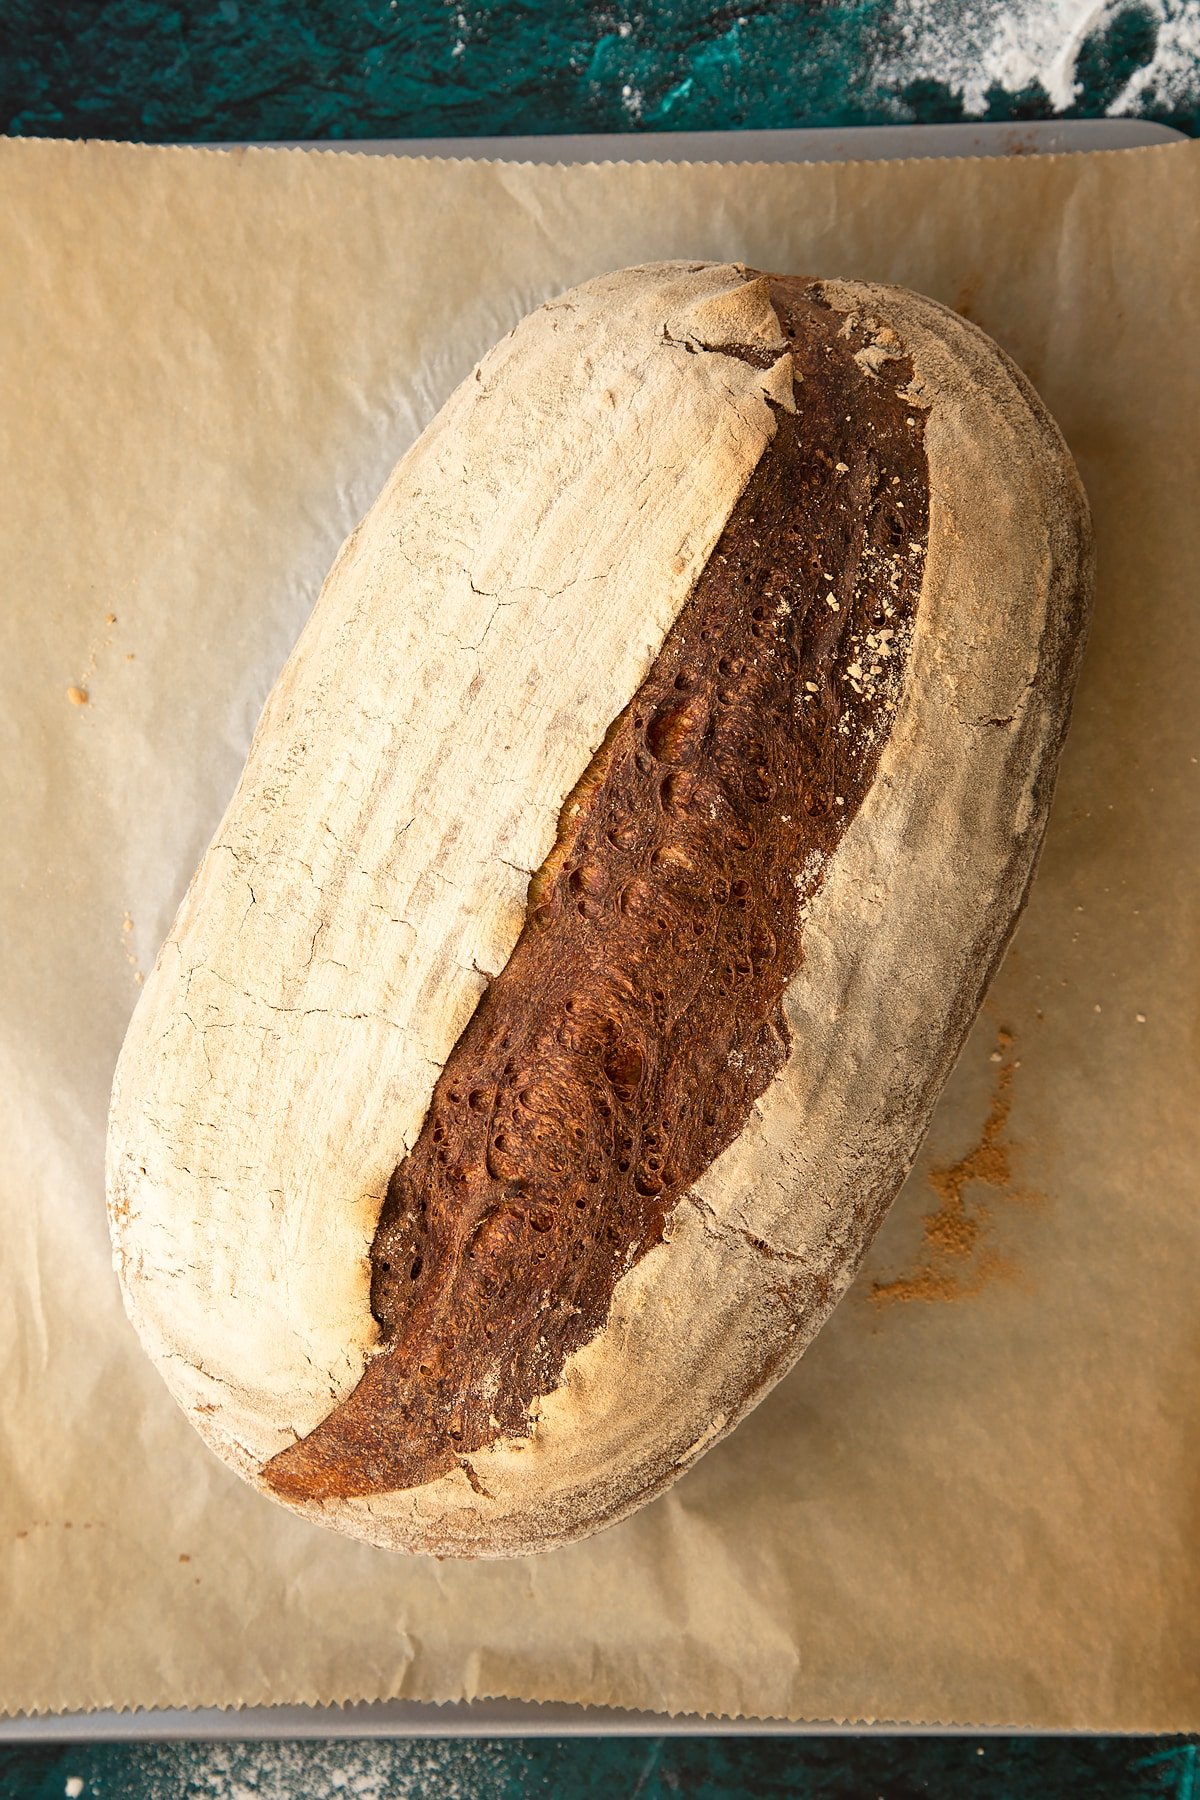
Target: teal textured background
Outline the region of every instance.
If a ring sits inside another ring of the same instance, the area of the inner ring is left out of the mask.
[[[10,133],[201,141],[601,132],[941,121],[962,117],[962,100],[938,75],[904,78],[905,45],[917,19],[966,44],[971,20],[1004,16],[994,3],[919,4],[916,0],[748,0],[740,5],[701,0],[648,0],[643,6],[576,0],[184,0],[3,0],[0,4],[0,128]],[[1135,72],[1149,64],[1165,19],[1186,9],[1186,0],[1116,0],[1083,38],[1075,62],[1077,98],[1057,116],[1103,116]],[[1196,134],[1200,126],[1200,61],[1175,75],[1168,94],[1148,93],[1137,112]],[[1032,81],[1013,92],[996,82],[986,89],[984,117],[1002,120],[1055,116],[1045,89]]]
[[[964,117],[963,98],[948,78],[889,75],[917,6],[894,0],[747,0],[740,6],[673,0],[626,6],[578,0],[179,0],[0,0],[0,130],[10,134],[118,138],[158,142],[658,131],[945,121]],[[1007,1800],[1106,1795],[1200,1800],[1200,1757],[1195,1740],[843,1738],[836,1737],[189,1744],[105,1744],[0,1748],[0,1800],[57,1800],[69,1792],[106,1800],[300,1800],[513,1799],[526,1795],[712,1800],[719,1796]],[[1082,39],[1073,63],[1074,101],[1056,110],[1043,86],[989,84],[973,115],[999,120],[1104,115],[1154,54],[1163,18],[1188,0],[1116,1]],[[1148,89],[1135,110],[1196,135],[1200,128],[1200,58],[1176,70],[1168,95]],[[951,23],[973,10],[962,0],[942,10]]]
[[[321,1800],[523,1800],[526,1795],[568,1800],[777,1800],[1035,1800],[1091,1800],[1110,1795],[1126,1800],[1200,1800],[1200,1763],[1195,1743],[1130,1739],[1013,1739],[844,1738],[729,1740],[703,1738],[385,1743],[378,1741],[228,1745],[177,1744],[0,1751],[0,1800],[62,1800],[71,1777],[84,1783],[80,1800]]]

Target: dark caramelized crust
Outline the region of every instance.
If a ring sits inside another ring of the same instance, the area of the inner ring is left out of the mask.
[[[507,965],[489,987],[440,1076],[417,1144],[394,1172],[373,1243],[371,1304],[384,1340],[353,1393],[312,1433],[267,1464],[267,1481],[290,1500],[348,1497],[415,1486],[461,1465],[476,1486],[470,1452],[529,1430],[532,1403],[558,1386],[565,1359],[604,1326],[617,1280],[662,1236],[666,1219],[699,1176],[737,1135],[790,1051],[780,998],[802,961],[802,919],[829,857],[870,785],[900,690],[927,539],[928,491],[921,413],[900,395],[913,373],[896,340],[873,319],[833,313],[815,284],[777,279],[771,295],[794,355],[796,413],[786,413],[652,669],[563,809],[557,846],[531,885],[527,923]]]

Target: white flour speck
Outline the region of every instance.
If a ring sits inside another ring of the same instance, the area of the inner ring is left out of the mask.
[[[1135,73],[1108,109],[1112,113],[1141,110],[1151,105],[1166,108],[1188,104],[1194,93],[1197,62],[1200,57],[1200,0],[1160,0],[1149,9],[1159,26],[1155,51],[1149,63]]]
[[[501,1800],[511,1789],[510,1754],[500,1745],[472,1740],[403,1739],[154,1744],[131,1747],[128,1780],[142,1800],[234,1800],[428,1800]],[[84,1782],[73,1776],[66,1789],[72,1800],[83,1793]]]
[[[1129,0],[931,0],[906,0],[894,10],[891,38],[874,71],[879,84],[898,92],[914,80],[939,80],[961,97],[966,114],[980,117],[987,109],[989,89],[996,85],[1013,94],[1038,82],[1058,111],[1068,108],[1077,97],[1076,63],[1084,41],[1129,8]],[[1166,107],[1191,95],[1200,48],[1200,0],[1139,0],[1139,8],[1156,27],[1156,45],[1150,62],[1134,74],[1108,105],[1109,114],[1124,114],[1153,102]]]

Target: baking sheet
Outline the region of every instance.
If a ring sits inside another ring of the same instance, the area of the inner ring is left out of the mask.
[[[0,1208],[6,1247],[0,1350],[11,1379],[0,1434],[0,1700],[9,1709],[499,1696],[750,1715],[1104,1729],[1183,1729],[1195,1722],[1196,1083],[1194,877],[1198,655],[1184,625],[1194,605],[1196,152],[1191,145],[1105,155],[844,167],[521,167],[263,151],[241,153],[4,143],[4,385],[0,394],[6,842],[0,898],[6,953],[0,1005]],[[476,1566],[395,1560],[292,1519],[243,1488],[194,1440],[125,1326],[109,1265],[100,1180],[107,1081],[133,997],[233,782],[259,706],[337,548],[406,444],[482,350],[540,298],[603,267],[662,255],[707,255],[907,282],[959,306],[994,332],[1037,381],[1076,450],[1096,511],[1102,573],[1097,619],[1047,851],[1027,919],[939,1110],[927,1147],[858,1284],[797,1370],[668,1496],[592,1542],[521,1564]]]
[[[753,129],[731,131],[645,132],[437,139],[325,141],[302,147],[342,153],[397,154],[544,162],[662,161],[783,162],[1052,153],[1124,148],[1180,140],[1184,134],[1149,120],[1100,118],[991,122],[972,121],[954,124]]]

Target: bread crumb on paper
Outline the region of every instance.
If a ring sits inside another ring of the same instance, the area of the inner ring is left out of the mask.
[[[137,985],[142,985],[144,981],[144,975],[140,968],[137,956],[130,947],[129,940],[134,928],[134,920],[128,910],[123,914],[122,927],[123,947],[126,960],[134,972],[134,980]]]
[[[66,695],[69,702],[77,708],[91,705],[90,682],[96,670],[100,648],[111,649],[113,640],[111,636],[105,636],[102,643],[94,640],[89,648],[86,664],[77,683],[67,686]],[[106,610],[103,617],[104,626],[110,629],[118,624],[118,616],[115,611]],[[134,659],[134,652],[125,652],[125,660],[131,663]]]

